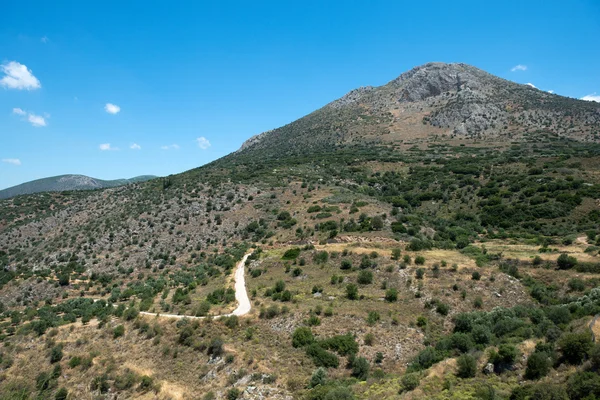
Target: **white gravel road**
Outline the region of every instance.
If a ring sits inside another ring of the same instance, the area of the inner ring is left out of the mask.
[[[251,303],[247,293],[245,282],[245,262],[251,253],[246,254],[237,265],[234,277],[235,283],[234,290],[235,288],[235,297],[238,304],[237,308],[232,313],[213,316],[211,317],[214,318],[228,317],[233,315],[240,316],[250,313],[251,307]],[[181,319],[185,318],[192,319],[203,319],[207,317],[188,316],[184,315],[171,314],[144,312],[140,312],[140,314],[168,318]]]

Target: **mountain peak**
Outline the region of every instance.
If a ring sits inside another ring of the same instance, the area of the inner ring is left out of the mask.
[[[598,105],[549,93],[500,78],[468,64],[432,62],[411,69],[384,85],[376,87],[368,86],[355,89],[320,109],[290,124],[256,136],[245,143],[240,150],[257,149],[305,149],[316,146],[368,143],[392,144],[414,139],[423,140],[432,135],[439,136],[485,139],[519,140],[530,132],[545,132],[575,140],[596,142],[600,140],[600,113]]]

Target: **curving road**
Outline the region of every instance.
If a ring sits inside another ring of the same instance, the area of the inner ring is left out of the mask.
[[[233,315],[240,316],[250,313],[251,307],[251,303],[247,293],[245,282],[245,264],[247,259],[252,253],[247,253],[243,257],[237,265],[234,277],[235,283],[234,287],[235,291],[235,297],[238,304],[237,308],[232,313],[213,316],[210,317],[215,318],[228,317]],[[168,318],[181,319],[185,318],[192,319],[205,319],[205,316],[189,316],[185,315],[169,314],[146,312],[140,312],[141,315],[147,315]]]

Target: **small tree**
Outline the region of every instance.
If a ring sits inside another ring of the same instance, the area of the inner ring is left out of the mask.
[[[315,387],[319,385],[323,385],[326,383],[327,377],[327,370],[322,367],[320,367],[314,371],[311,377],[311,379],[309,385],[311,388]]]
[[[575,257],[569,256],[565,253],[563,253],[558,257],[557,262],[559,269],[570,269],[577,265],[578,261]]]
[[[537,352],[532,353],[527,360],[527,364],[525,374],[525,378],[533,380],[538,379],[547,375],[550,369],[550,360],[546,352]]]
[[[66,400],[68,396],[68,391],[67,389],[63,387],[58,390],[55,395],[55,400]]]
[[[501,344],[498,349],[498,351],[492,350],[489,357],[489,362],[493,364],[494,368],[497,372],[501,372],[505,370],[511,369],[519,353],[516,347],[512,345],[506,344]]]
[[[52,348],[50,354],[50,362],[53,363],[60,362],[63,357],[63,348],[62,344],[60,344],[53,347]]]
[[[403,376],[401,380],[402,387],[401,390],[406,392],[411,391],[415,389],[419,386],[420,382],[420,380],[418,374],[414,373],[408,373]]]
[[[589,358],[591,363],[591,367],[595,370],[600,370],[600,344],[595,344],[590,350],[588,353]]]
[[[115,339],[123,336],[125,332],[125,329],[123,325],[119,325],[113,329],[113,338],[115,338]]]
[[[309,344],[313,343],[315,340],[312,332],[309,327],[299,327],[292,333],[292,344],[294,348],[302,347]]]
[[[358,287],[354,284],[348,284],[346,287],[346,295],[348,299],[353,300],[357,300],[358,298]]]
[[[371,223],[371,228],[378,231],[382,229],[383,229],[384,225],[383,220],[380,216],[376,216],[372,218]]]
[[[354,362],[352,364],[352,376],[353,376],[360,380],[365,381],[367,380],[369,373],[370,366],[368,361],[363,357],[354,358]]]
[[[579,333],[566,333],[559,341],[558,346],[565,360],[572,365],[577,365],[584,361],[588,352],[592,349],[593,344],[591,336],[588,332],[581,332]]]
[[[399,248],[394,248],[392,251],[392,257],[391,255],[392,260],[399,260],[401,255],[401,249]]]
[[[218,337],[214,338],[213,338],[207,350],[208,355],[213,355],[211,356],[216,357],[220,356],[224,353],[223,344],[224,344],[222,339]]]
[[[227,393],[227,400],[236,400],[241,394],[240,390],[236,388],[231,388]]]
[[[392,288],[391,288],[386,291],[385,299],[389,302],[393,302],[397,301],[398,297],[398,292],[396,289]]]
[[[458,369],[457,376],[461,378],[470,378],[476,375],[477,364],[476,360],[472,355],[468,354],[463,354],[458,358],[457,363]]]
[[[378,312],[374,311],[369,311],[368,315],[367,320],[368,325],[372,326],[376,324],[380,319],[380,315]]]
[[[361,270],[358,275],[357,282],[364,285],[367,284],[371,284],[373,281],[373,274],[371,271],[367,270]]]
[[[341,261],[340,269],[344,270],[348,270],[352,268],[352,262],[349,260],[345,259]]]

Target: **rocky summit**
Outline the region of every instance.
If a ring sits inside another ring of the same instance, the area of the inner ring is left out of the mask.
[[[577,141],[597,143],[600,139],[600,107],[597,103],[573,99],[542,91],[528,85],[522,85],[499,78],[470,65],[462,64],[428,63],[404,73],[387,84],[379,87],[366,86],[352,91],[322,108],[286,126],[261,134],[250,139],[242,146],[242,150],[254,147],[294,146],[300,144],[325,142],[331,144],[350,144],[366,140],[376,143],[389,144],[418,139],[425,140],[433,136],[452,138],[492,140],[499,139],[522,140],[526,135],[548,133]]]

